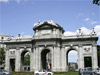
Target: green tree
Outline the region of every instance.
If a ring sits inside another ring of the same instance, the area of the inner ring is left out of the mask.
[[[5,57],[5,53],[4,48],[0,48],[0,65],[4,64]]]
[[[100,68],[100,49],[98,52],[98,65]]]
[[[30,64],[30,55],[28,54],[27,53],[24,57],[24,65],[29,66]]]
[[[93,0],[93,4],[95,4],[100,5],[100,0]]]
[[[92,62],[91,57],[84,57],[84,61],[85,67],[92,67]]]

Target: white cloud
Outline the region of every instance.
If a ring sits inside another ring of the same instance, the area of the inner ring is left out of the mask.
[[[83,35],[87,35],[91,33],[91,30],[84,27],[82,27],[80,28],[83,34]],[[63,34],[66,36],[73,36],[77,35],[77,34],[79,30],[74,31],[76,32],[67,31]]]
[[[78,56],[78,52],[77,52],[73,50],[74,51],[70,51],[68,54],[68,62],[77,62]]]
[[[15,1],[18,3],[22,0],[0,0],[0,2],[4,2]]]
[[[91,23],[91,25],[99,23],[96,21],[91,21],[90,25]]]
[[[100,36],[100,25],[96,25],[94,28],[95,32],[96,30],[97,36]]]
[[[77,34],[74,32],[67,31],[63,34],[66,36],[70,36],[75,35]]]
[[[93,29],[89,29],[85,27],[82,27],[80,28],[83,34],[83,35],[87,35],[91,34],[91,33]],[[66,36],[75,36],[78,31],[77,29],[75,32],[67,31],[63,34]],[[96,31],[97,36],[100,36],[100,25],[96,25],[94,28],[95,33]]]
[[[87,19],[86,17],[84,21],[88,22],[88,21],[92,20],[91,19],[87,17]]]
[[[68,53],[68,54],[75,55],[79,52],[73,50]]]
[[[8,2],[8,0],[0,0],[0,2]]]
[[[83,35],[87,35],[91,33],[91,30],[86,28],[87,27],[82,27],[80,28],[83,34]]]
[[[85,22],[91,25],[98,24],[98,22],[91,19],[87,17],[87,18],[84,19]]]

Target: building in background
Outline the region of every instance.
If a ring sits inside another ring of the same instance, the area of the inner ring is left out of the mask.
[[[78,65],[77,62],[69,62],[68,65],[69,71],[76,71],[78,69]]]
[[[4,41],[14,39],[14,37],[10,35],[8,35],[0,34],[0,48],[5,47]]]

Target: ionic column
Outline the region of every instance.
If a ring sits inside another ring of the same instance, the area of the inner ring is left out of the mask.
[[[66,47],[62,46],[61,53],[61,67],[62,65],[61,71],[63,72],[67,70],[67,64],[66,55],[65,48]]]
[[[54,63],[53,67],[53,71],[57,71],[56,72],[60,70],[60,46],[54,46],[54,58],[53,62],[54,60],[53,64]]]
[[[54,47],[53,45],[51,54],[52,56],[51,60],[52,72],[54,69]]]
[[[79,50],[78,54],[79,52],[78,61],[78,68],[81,69],[79,68],[83,69],[84,67],[84,61],[83,50],[82,45],[79,45]]]
[[[57,71],[60,71],[61,69],[61,54],[60,45],[58,45],[57,50]]]
[[[41,51],[39,50],[42,50],[39,46],[38,51],[38,65],[39,71],[41,68]]]
[[[36,46],[35,55],[35,70],[38,70],[39,68],[39,57],[38,46]]]
[[[21,60],[20,49],[18,47],[16,50],[16,57],[15,66],[15,70],[16,72],[20,72],[21,70]]]
[[[98,66],[98,64],[97,60],[98,62],[97,55],[97,46],[95,45],[93,45],[93,50],[92,54],[93,52],[92,61],[92,66],[95,71]]]
[[[34,68],[35,63],[34,65],[35,60],[34,62],[35,59],[33,58],[35,57],[34,52],[34,47],[32,51],[30,54],[30,71],[32,71],[33,73],[35,66]],[[31,47],[31,49],[32,49],[32,48]]]
[[[6,48],[6,52],[5,63],[5,70],[10,71],[10,65],[9,54],[9,50],[10,49]]]
[[[33,52],[33,57],[34,63],[33,61],[34,66],[33,64],[34,72],[36,69],[36,62],[37,64],[36,57],[36,47],[34,47]]]

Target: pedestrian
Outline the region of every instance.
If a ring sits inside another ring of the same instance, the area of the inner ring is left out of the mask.
[[[81,75],[81,67],[79,70],[79,75]]]
[[[48,70],[50,70],[50,63],[48,61]]]

